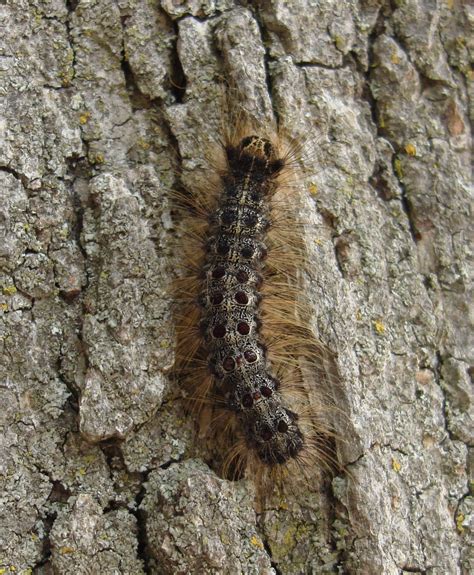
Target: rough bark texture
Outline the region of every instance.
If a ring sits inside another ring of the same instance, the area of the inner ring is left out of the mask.
[[[468,450],[472,440],[472,395],[470,379],[468,236],[472,99],[473,9],[459,0],[264,1],[260,2],[143,0],[4,0],[0,2],[1,51],[0,222],[0,308],[2,312],[0,414],[0,573],[122,574],[161,573],[260,573],[455,574],[472,572]],[[190,421],[178,401],[180,387],[166,375],[173,361],[173,331],[165,288],[173,272],[174,232],[169,196],[180,168],[181,185],[194,186],[207,143],[217,138],[222,119],[221,80],[237,87],[235,102],[262,123],[278,121],[291,136],[303,138],[316,151],[307,157],[307,214],[311,265],[306,288],[314,305],[314,330],[337,355],[341,379],[339,403],[345,407],[345,436],[338,449],[348,472],[329,481],[323,474],[310,485],[296,483],[291,493],[262,513],[255,512],[252,481],[228,482],[203,463]]]

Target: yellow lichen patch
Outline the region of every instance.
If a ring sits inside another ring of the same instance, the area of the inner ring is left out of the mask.
[[[147,150],[151,148],[151,144],[147,141],[141,138],[137,141],[138,146],[144,150]]]
[[[402,180],[403,178],[403,172],[402,165],[400,159],[398,159],[398,158],[394,160],[394,168],[396,173],[399,180]]]
[[[170,347],[170,343],[169,340],[164,339],[160,341],[160,348],[164,349],[168,349]]]
[[[94,156],[93,161],[93,163],[100,164],[104,163],[105,162],[105,158],[103,154],[102,153],[98,153]]]
[[[428,435],[427,433],[423,435],[422,441],[424,448],[428,449],[433,447],[435,444],[435,438],[429,434]]]
[[[336,47],[338,50],[343,51],[345,46],[344,37],[337,35],[336,35],[334,39]]]
[[[308,534],[308,526],[304,524],[298,525],[291,525],[284,531],[281,543],[278,547],[272,548],[272,552],[275,559],[279,559],[285,557],[294,549],[298,542],[305,539]]]
[[[253,535],[250,540],[251,544],[256,547],[262,550],[264,549],[264,546],[260,538],[255,535]]]
[[[465,530],[463,524],[463,523],[465,519],[465,515],[462,513],[458,513],[456,517],[456,527],[459,533],[463,534]]]
[[[401,464],[396,458],[392,458],[392,469],[397,473],[399,473],[401,469]]]
[[[398,54],[394,51],[391,55],[391,59],[390,57],[392,63],[397,65],[398,64],[400,63],[400,58]]]
[[[85,112],[80,116],[79,121],[81,125],[85,125],[88,121],[91,115],[90,112]]]
[[[405,152],[410,156],[416,156],[416,148],[413,144],[409,143],[405,145]]]
[[[343,526],[337,528],[337,532],[340,537],[343,538],[347,536],[349,532],[348,531],[347,527]]]
[[[6,573],[7,569],[5,568],[0,568],[0,575],[4,575]]]
[[[62,554],[71,554],[75,552],[75,549],[69,546],[64,546],[60,548],[59,551]]]
[[[223,533],[220,537],[220,539],[224,546],[225,544],[226,546],[231,544],[231,540],[224,534]]]
[[[296,538],[297,531],[296,527],[293,526],[288,528],[283,538],[283,542],[284,546],[288,549],[290,549],[294,546]]]
[[[11,286],[4,286],[3,289],[3,294],[6,295],[12,295],[16,293],[17,292],[17,288],[13,285],[9,285]]]
[[[378,319],[379,320],[375,320],[373,323],[374,328],[377,334],[382,335],[385,333],[386,329],[386,328],[382,320]]]
[[[64,89],[71,85],[71,82],[74,77],[74,69],[71,67],[64,70],[58,74],[58,77],[61,81],[61,85]]]
[[[8,311],[8,304],[6,303],[1,303],[0,306],[0,310],[5,312]]]
[[[85,463],[89,465],[97,460],[97,455],[95,454],[91,454],[87,455],[82,458]]]
[[[313,182],[312,181],[309,185],[309,192],[312,196],[316,196],[318,192],[318,190],[317,185]]]

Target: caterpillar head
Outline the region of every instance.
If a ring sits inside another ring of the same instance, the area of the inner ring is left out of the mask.
[[[268,139],[255,135],[251,135],[242,139],[237,146],[228,146],[226,150],[230,168],[237,175],[247,175],[251,172],[254,178],[261,180],[275,176],[281,171],[284,166],[284,161],[278,157],[276,149]]]
[[[268,139],[256,135],[252,135],[242,139],[238,147],[241,153],[256,157],[269,162],[276,160],[276,156],[274,147]]]

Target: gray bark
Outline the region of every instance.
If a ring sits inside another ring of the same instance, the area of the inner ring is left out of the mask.
[[[264,1],[243,6],[234,1],[42,0],[4,0],[0,2],[1,50],[0,222],[0,308],[2,312],[0,412],[0,573],[122,574],[159,573],[270,573],[445,574],[472,573],[468,450],[472,442],[472,394],[468,367],[472,361],[469,309],[469,203],[472,100],[473,9],[460,1]],[[330,481],[322,472],[311,485],[303,483],[264,513],[255,508],[252,480],[224,481],[204,461],[191,419],[183,415],[177,383],[170,381],[174,339],[167,284],[175,269],[174,229],[169,197],[180,173],[182,185],[195,186],[208,143],[218,138],[222,117],[222,81],[237,88],[231,99],[264,126],[277,122],[293,137],[303,139],[313,151],[304,158],[308,186],[300,191],[305,196],[310,256],[307,284],[317,336],[336,353],[341,379],[338,401],[345,411],[339,452],[347,471]]]

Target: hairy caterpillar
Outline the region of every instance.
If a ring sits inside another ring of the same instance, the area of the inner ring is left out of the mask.
[[[177,301],[178,377],[185,382],[191,399],[204,411],[213,413],[212,434],[219,442],[228,444],[222,472],[238,474],[246,468],[259,477],[277,474],[294,463],[303,469],[315,460],[333,460],[331,425],[326,418],[327,394],[320,383],[327,378],[327,366],[321,364],[326,351],[315,339],[307,324],[297,279],[299,266],[304,262],[303,242],[290,206],[295,204],[293,181],[299,146],[285,144],[282,139],[248,127],[241,127],[228,137],[213,158],[214,171],[205,188],[190,194],[177,194],[182,211],[184,235],[183,256],[187,275],[177,279],[174,292]],[[305,380],[305,367],[319,393],[318,400],[310,405]]]

